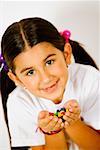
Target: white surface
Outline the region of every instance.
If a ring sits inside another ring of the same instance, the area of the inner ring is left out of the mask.
[[[0,97],[0,150],[10,150],[10,142],[8,132],[8,130],[5,122],[4,115],[3,107],[2,107],[1,94]]]
[[[14,1],[0,1],[0,40],[3,33],[7,27],[15,21],[17,21],[23,18],[30,17],[42,17],[52,22],[59,30],[60,31],[66,29],[66,28],[71,30],[72,34],[72,38],[73,40],[77,40],[85,45],[86,48],[89,53],[94,59],[100,67],[100,59],[99,61],[100,55],[100,42],[99,44],[100,38],[100,27],[99,29],[100,23],[100,2],[99,0],[79,1],[73,0],[75,1],[67,1],[69,0],[61,1],[63,0],[57,1],[41,1],[43,0],[37,1],[22,1],[16,1],[12,0]]]

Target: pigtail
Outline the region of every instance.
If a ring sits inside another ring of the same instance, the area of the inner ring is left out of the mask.
[[[71,36],[71,32],[69,30],[65,30],[62,32],[60,32],[60,34],[63,38],[65,41],[65,43],[69,42],[72,48],[72,53],[74,57],[75,62],[78,63],[88,65],[90,65],[94,67],[99,70],[99,69],[96,64],[92,57],[89,55],[83,47],[82,44],[79,43],[79,42],[71,40],[70,38]]]
[[[76,63],[85,64],[86,65],[90,65],[94,67],[99,70],[94,60],[93,59],[86,51],[81,45],[81,44],[75,41],[69,40],[70,45],[71,43],[72,51],[73,55]]]
[[[0,86],[2,101],[3,107],[5,120],[7,125],[9,137],[11,138],[8,124],[7,111],[7,100],[8,96],[15,88],[16,87],[13,81],[11,80],[10,79],[7,74],[7,70],[5,70],[4,65],[2,68],[2,63],[0,63],[0,70],[1,68],[0,73]],[[11,150],[27,150],[30,148],[28,147],[24,146],[26,147],[11,147]]]
[[[0,73],[0,87],[1,91],[2,101],[4,112],[6,122],[8,129],[9,136],[10,138],[10,133],[8,124],[7,113],[7,109],[6,104],[7,106],[7,100],[8,96],[15,88],[16,87],[13,81],[11,80],[10,79],[7,74],[7,70],[6,72],[4,69],[3,67]],[[28,150],[29,147],[11,147],[11,150]]]
[[[8,125],[7,110],[7,106],[6,108],[7,103],[7,99],[9,94],[15,87],[14,83],[10,80],[7,74],[7,69],[3,60],[1,56],[0,57],[0,88],[1,98],[3,106],[4,116],[8,130],[9,138],[10,136],[10,134]]]
[[[6,122],[8,122],[7,117],[7,108],[6,103],[7,105],[7,100],[9,93],[13,91],[15,87],[15,83],[14,85],[13,81],[11,81],[7,74],[7,73],[4,69],[4,67],[1,71],[0,78],[0,82],[1,80],[0,84],[1,92],[2,102],[4,110],[5,118]]]

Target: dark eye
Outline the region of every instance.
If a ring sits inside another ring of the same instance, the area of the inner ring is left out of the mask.
[[[53,64],[54,62],[54,60],[48,60],[46,63],[47,66]]]
[[[30,76],[34,74],[35,72],[33,69],[31,71],[30,69],[27,73],[28,76]]]

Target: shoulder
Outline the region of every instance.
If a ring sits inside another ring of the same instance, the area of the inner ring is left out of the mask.
[[[86,71],[84,72],[89,71],[91,70],[93,73],[97,73],[98,75],[99,71],[100,70],[98,70],[92,66],[83,64],[75,63],[71,63],[73,64],[69,65],[70,70],[73,70],[74,68],[74,71],[78,71],[76,70],[81,71]]]
[[[25,90],[20,87],[17,87],[16,89],[11,92],[8,98],[7,107],[7,109],[8,123],[11,136],[12,146],[26,145],[26,146],[33,145],[33,146],[38,145],[43,145],[45,140],[44,141],[44,136],[39,130],[36,132],[38,126],[37,122],[38,120],[38,116],[39,110],[34,103],[35,99],[34,99],[35,97],[29,93],[29,92]]]
[[[7,101],[7,107],[8,111],[9,109],[13,111],[17,111],[17,109],[22,109],[20,110],[24,109],[23,110],[27,108],[32,109],[32,105],[34,107],[33,99],[35,99],[35,96],[30,94],[29,92],[20,87],[16,87],[9,95]]]
[[[18,86],[18,87],[15,88],[9,95],[10,98],[15,97],[21,98],[24,97],[22,98],[26,97],[25,98],[29,96],[28,92],[25,92],[27,91],[22,88]]]
[[[28,90],[24,90],[26,89],[19,87],[17,87],[9,94],[8,99],[9,102],[9,99],[13,99],[13,101],[15,101],[19,99],[22,99],[27,101],[27,99],[30,99],[28,101],[34,99],[35,97],[35,96],[31,94]],[[14,98],[15,98],[15,99],[14,100]]]
[[[99,71],[93,67],[89,65],[85,65],[76,63],[74,63],[70,65],[69,68],[69,72],[72,79],[75,79],[76,78],[80,80],[82,79],[83,80],[100,80],[100,71]]]
[[[84,98],[89,97],[87,98],[92,97],[98,95],[99,95],[100,91],[100,72],[98,70],[91,66],[87,65],[73,63],[69,68],[70,79],[72,82],[73,86],[76,92],[76,90],[77,90],[80,96],[81,95],[82,97],[82,94]]]
[[[26,125],[26,122],[30,122],[28,123],[29,125],[31,121],[32,122],[34,123],[35,122],[37,118],[36,118],[38,114],[39,110],[34,103],[35,99],[34,99],[35,97],[33,96],[32,98],[31,94],[30,94],[25,90],[19,87],[16,87],[16,89],[10,93],[7,101],[7,113],[9,121],[9,122],[13,119],[15,123],[17,122],[18,124],[23,125],[24,122]],[[21,120],[23,120],[23,123],[22,122]],[[33,118],[34,116],[34,120]]]

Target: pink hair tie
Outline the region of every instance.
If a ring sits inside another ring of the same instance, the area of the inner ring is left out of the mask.
[[[63,32],[60,32],[61,36],[63,36],[65,38],[66,42],[68,42],[70,38],[71,34],[72,33],[68,30],[64,30]]]

